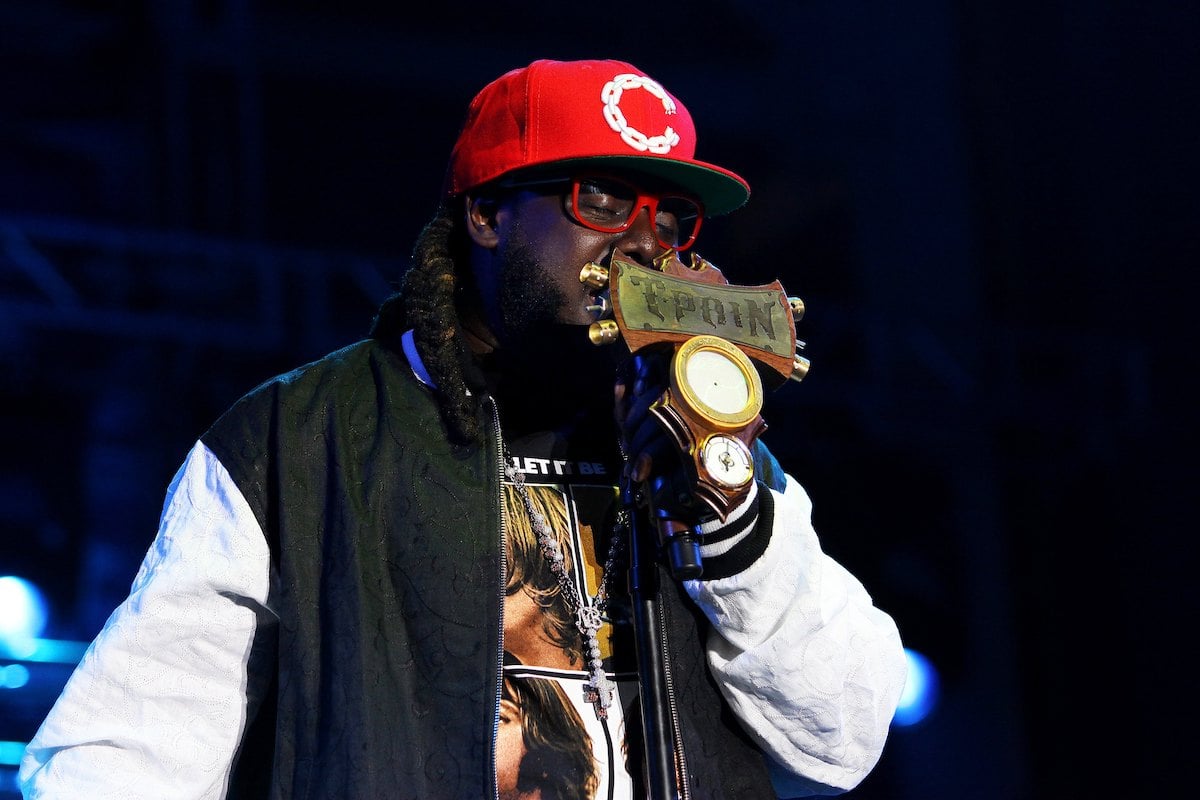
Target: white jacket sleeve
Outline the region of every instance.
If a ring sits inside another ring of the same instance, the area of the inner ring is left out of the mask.
[[[804,489],[789,476],[783,494],[770,490],[772,531],[764,552],[740,573],[713,580],[688,581],[685,587],[713,624],[707,645],[709,665],[725,697],[746,728],[771,758],[776,788],[782,797],[840,794],[857,786],[878,762],[906,676],[906,661],[897,629],[890,616],[876,608],[860,581],[822,551],[811,521],[811,503]]]
[[[157,536],[140,567],[128,598],[116,609],[89,648],[29,746],[20,767],[20,782],[25,798],[131,798],[192,800],[224,797],[238,742],[264,688],[249,681],[247,667],[258,628],[277,624],[269,608],[270,560],[267,543],[245,500],[213,453],[197,442],[169,487]]]

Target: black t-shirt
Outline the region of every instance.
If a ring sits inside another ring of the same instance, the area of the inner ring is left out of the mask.
[[[574,604],[564,601],[568,589],[551,570],[533,532],[525,505],[513,485],[505,483],[508,588],[505,603],[505,660],[497,758],[497,772],[501,798],[542,797],[581,798],[632,798],[633,783],[626,765],[626,732],[640,739],[634,643],[629,608],[624,536],[615,552],[611,549],[618,507],[619,458],[607,453],[578,452],[560,437],[548,433],[523,437],[508,444],[509,463],[522,473],[532,501],[546,519],[563,552],[570,585],[577,591]],[[604,720],[585,696],[588,665],[585,641],[575,624],[572,607],[594,604],[608,562],[606,611],[597,638],[606,673],[618,688]]]

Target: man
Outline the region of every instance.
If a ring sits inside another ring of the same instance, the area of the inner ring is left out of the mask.
[[[450,159],[441,211],[420,236],[402,289],[382,306],[370,338],[257,387],[226,412],[194,447],[169,489],[160,529],[130,592],[90,649],[27,751],[20,774],[26,797],[317,798],[635,797],[646,793],[633,608],[626,592],[631,494],[667,476],[676,487],[682,462],[648,408],[662,392],[662,358],[634,364],[617,348],[591,345],[586,327],[606,313],[611,297],[579,280],[585,263],[654,265],[691,245],[704,215],[728,213],[748,200],[748,186],[737,174],[694,159],[695,131],[684,105],[636,67],[617,61],[536,62],[492,81],[473,101]],[[836,794],[855,787],[877,763],[904,679],[904,659],[896,628],[851,575],[821,552],[803,490],[759,447],[754,482],[725,517],[696,513],[686,491],[675,500],[700,523],[702,576],[659,583],[673,775],[687,797],[710,798]]]

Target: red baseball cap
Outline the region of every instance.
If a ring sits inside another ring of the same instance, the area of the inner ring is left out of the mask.
[[[709,215],[725,214],[739,208],[749,199],[749,183],[732,171],[695,159],[696,135],[692,117],[682,103],[646,74],[629,63],[614,60],[538,61],[508,72],[485,86],[470,103],[466,120],[451,154],[445,191],[447,197],[465,192],[516,170],[552,166],[599,165],[661,178],[698,197]]]

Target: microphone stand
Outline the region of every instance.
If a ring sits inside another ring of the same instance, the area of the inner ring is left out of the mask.
[[[630,511],[629,542],[630,563],[629,572],[629,587],[632,605],[640,690],[640,703],[644,736],[647,796],[651,800],[675,800],[679,795],[673,739],[673,722],[669,713],[670,701],[667,690],[661,614],[658,597],[659,581],[653,535],[646,527],[633,500],[634,494],[628,477],[622,493]]]

